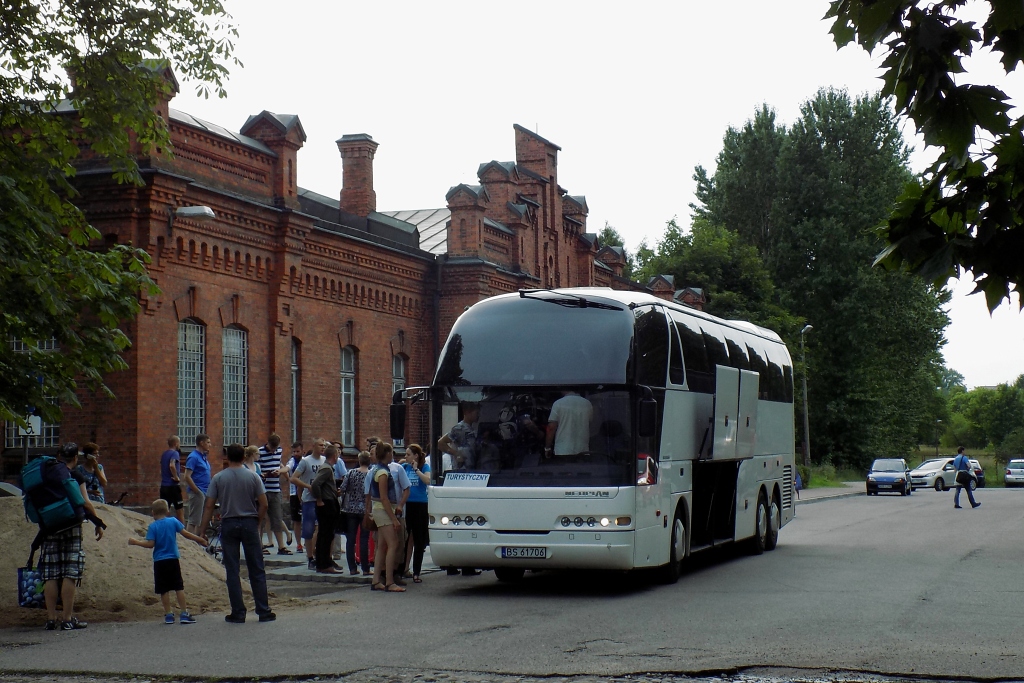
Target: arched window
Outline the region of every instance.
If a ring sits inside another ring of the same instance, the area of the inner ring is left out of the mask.
[[[248,441],[247,436],[247,401],[248,355],[247,332],[243,329],[234,326],[224,328],[222,352],[223,364],[223,399],[224,445],[235,444],[247,445]]]
[[[407,363],[406,359],[403,355],[395,354],[393,360],[392,396],[397,391],[405,390],[406,385],[406,367]],[[394,439],[394,446],[404,446],[404,439]]]
[[[354,348],[349,345],[341,349],[340,377],[341,393],[341,436],[343,447],[355,447],[355,408],[356,374],[356,356]]]
[[[301,375],[300,369],[301,351],[301,343],[294,336],[291,341],[291,412],[292,434],[292,443],[296,442],[300,440],[300,432],[301,410],[300,405],[301,393],[300,389]]]
[[[177,433],[183,444],[194,444],[196,435],[205,432],[205,326],[197,320],[187,319],[179,322],[178,331],[178,369],[177,373],[178,391],[177,416]]]

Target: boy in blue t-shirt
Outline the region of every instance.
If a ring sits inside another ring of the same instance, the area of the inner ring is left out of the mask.
[[[155,592],[160,595],[164,607],[166,624],[174,624],[175,620],[170,601],[170,593],[175,591],[180,611],[180,624],[193,624],[196,620],[187,610],[179,559],[180,557],[176,537],[179,533],[185,537],[204,546],[208,546],[208,541],[185,530],[184,525],[175,517],[170,517],[168,502],[162,499],[158,499],[152,503],[151,509],[154,520],[147,529],[146,540],[142,541],[136,538],[129,538],[128,544],[153,549]]]

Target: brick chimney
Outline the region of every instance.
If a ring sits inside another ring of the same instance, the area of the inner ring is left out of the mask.
[[[340,198],[340,209],[363,218],[376,211],[376,197],[373,187],[373,159],[378,145],[369,134],[352,134],[344,136],[336,142],[343,161],[343,185]]]

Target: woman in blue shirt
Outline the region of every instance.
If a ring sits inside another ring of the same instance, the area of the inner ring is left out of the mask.
[[[407,447],[407,456],[403,464],[411,484],[409,496],[406,505],[406,523],[409,536],[405,557],[412,557],[412,576],[414,583],[421,583],[420,575],[424,553],[428,543],[427,487],[430,480],[429,474],[430,468],[426,461],[424,450],[417,444],[412,444]]]

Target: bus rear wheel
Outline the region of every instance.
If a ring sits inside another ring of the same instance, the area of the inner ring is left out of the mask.
[[[507,567],[503,568],[498,568],[494,569],[496,578],[499,582],[514,583],[521,581],[523,578],[525,573],[525,569],[519,568],[512,568]]]
[[[779,535],[780,523],[780,510],[777,502],[774,496],[768,509],[769,515],[767,529],[765,549],[769,551],[773,550],[777,547]]]
[[[752,554],[757,555],[762,554],[766,550],[768,541],[769,512],[766,495],[763,490],[759,493],[755,515],[755,534],[753,538],[750,542],[750,550]]]

